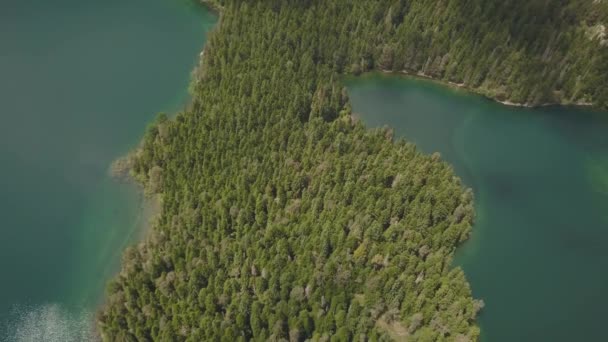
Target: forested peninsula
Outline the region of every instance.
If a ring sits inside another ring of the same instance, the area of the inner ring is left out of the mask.
[[[107,301],[97,317],[100,334],[106,341],[301,340],[349,341],[356,340],[475,341],[480,335],[475,319],[484,302],[474,299],[462,270],[450,264],[456,247],[469,237],[474,216],[472,190],[465,190],[451,168],[436,155],[422,155],[412,144],[393,138],[391,129],[369,130],[352,117],[348,95],[340,80],[343,74],[379,70],[406,71],[466,85],[496,98],[524,103],[565,102],[592,102],[605,107],[608,91],[598,85],[607,83],[605,37],[598,28],[606,17],[606,4],[601,1],[561,1],[558,5],[542,1],[413,1],[227,0],[213,2],[222,18],[209,40],[192,84],[192,105],[172,119],[160,114],[129,161],[132,175],[161,199],[162,210],[146,240],[125,251],[121,271],[109,285]]]

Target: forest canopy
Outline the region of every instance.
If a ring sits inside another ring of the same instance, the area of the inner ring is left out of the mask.
[[[424,341],[474,341],[480,335],[474,319],[484,303],[473,298],[462,270],[450,264],[456,247],[469,237],[474,216],[472,190],[465,190],[451,168],[436,155],[422,155],[411,143],[393,139],[391,129],[368,130],[352,116],[348,95],[340,81],[341,75],[376,69],[421,72],[436,78],[458,82],[500,98],[533,103],[548,101],[593,101],[599,105],[606,105],[605,73],[606,61],[599,36],[589,38],[586,29],[606,20],[604,3],[528,1],[294,1],[247,1],[228,0],[213,2],[221,11],[221,21],[209,40],[193,81],[193,104],[171,120],[162,114],[147,130],[141,145],[128,164],[134,177],[162,199],[162,211],[148,239],[125,251],[122,270],[108,286],[108,300],[97,318],[102,338],[109,341],[304,340],[310,339],[330,341],[406,339]],[[595,5],[603,11],[585,11]]]

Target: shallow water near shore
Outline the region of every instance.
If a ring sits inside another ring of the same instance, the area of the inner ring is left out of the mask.
[[[354,111],[369,127],[391,126],[395,131],[395,135],[416,143],[419,149],[427,153],[440,152],[443,158],[454,166],[455,172],[475,191],[477,218],[471,239],[458,249],[455,263],[463,268],[476,298],[482,298],[486,305],[479,318],[483,341],[596,341],[604,339],[604,310],[608,303],[608,217],[608,113],[597,113],[580,109],[553,107],[530,109],[508,107],[458,89],[453,89],[423,80],[374,74],[346,80]]]
[[[7,0],[0,3],[0,119],[0,217],[0,266],[4,272],[0,284],[0,341],[79,341],[90,339],[91,319],[103,298],[105,283],[117,271],[123,249],[136,240],[138,230],[147,223],[142,208],[142,198],[134,185],[124,184],[110,178],[108,171],[111,162],[136,146],[147,125],[159,111],[173,112],[185,107],[190,75],[205,42],[206,34],[218,20],[210,11],[187,1],[163,0],[54,1],[28,0]]]

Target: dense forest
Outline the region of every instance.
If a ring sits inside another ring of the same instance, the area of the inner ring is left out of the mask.
[[[454,83],[498,100],[529,105],[554,104],[592,104],[600,108],[608,109],[608,43],[608,0],[512,0],[508,1],[488,0],[386,0],[364,1],[340,0],[321,5],[311,0],[298,2],[299,6],[322,6],[307,13],[319,10],[315,32],[331,36],[335,46],[316,48],[313,57],[327,58],[337,72],[359,73],[374,70],[401,72],[423,76]],[[266,1],[277,9],[282,0]],[[227,1],[217,0],[213,4],[220,6]]]
[[[349,61],[353,62],[346,70],[355,73],[372,69],[399,71],[428,76],[436,79],[453,82],[496,99],[531,105],[554,103],[593,104],[598,107],[608,108],[608,49],[608,1],[598,0],[513,0],[509,1],[483,0],[417,0],[413,1],[359,1],[353,7],[353,14],[337,28],[341,33],[350,32],[349,39],[340,40],[351,44]]]
[[[605,106],[606,90],[598,86],[606,76],[602,34],[589,32],[607,17],[586,8],[605,8],[604,2],[563,1],[551,4],[547,1],[417,1],[225,0],[214,2],[222,17],[206,48],[192,83],[193,104],[171,120],[161,114],[147,130],[141,145],[128,162],[134,177],[161,198],[162,210],[147,239],[125,252],[121,273],[108,285],[108,297],[97,321],[104,341],[303,340],[345,341],[358,340],[475,341],[480,334],[475,319],[484,302],[474,299],[462,271],[450,265],[455,248],[468,237],[474,217],[471,190],[466,190],[438,155],[427,156],[405,141],[393,139],[391,129],[369,130],[351,116],[348,94],[340,83],[341,75],[375,69],[419,72],[466,85],[504,99],[534,103],[549,101],[591,101]]]

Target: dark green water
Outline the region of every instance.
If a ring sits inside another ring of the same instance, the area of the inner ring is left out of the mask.
[[[216,17],[208,11],[183,0],[63,0],[53,1],[31,0],[4,0],[0,5],[0,253],[0,340],[49,341],[79,341],[86,337],[90,316],[102,298],[105,283],[117,268],[123,248],[135,238],[137,230],[145,224],[140,196],[134,188],[109,179],[107,171],[111,161],[125,153],[136,145],[146,125],[158,111],[177,111],[187,102],[187,88],[191,71],[205,42],[205,33],[216,23]]]
[[[426,81],[376,75],[368,75],[360,78],[346,80],[355,113],[370,126],[391,125],[397,135],[416,143],[423,152],[438,152],[453,165],[457,174],[475,190],[477,218],[472,237],[458,252],[456,263],[463,267],[476,297],[484,299],[486,306],[479,319],[483,341],[605,341],[605,311],[608,306],[608,159],[608,114],[564,108],[548,108],[535,110],[507,107],[476,96]]]

